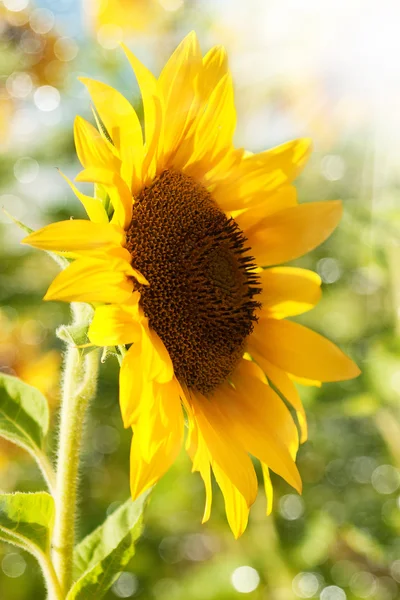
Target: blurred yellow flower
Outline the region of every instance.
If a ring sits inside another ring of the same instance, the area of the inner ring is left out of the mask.
[[[110,221],[101,199],[84,195],[69,182],[91,219],[56,222],[28,236],[23,242],[45,250],[65,251],[76,260],[56,277],[46,294],[45,299],[96,303],[96,312],[88,334],[92,343],[101,346],[131,344],[123,359],[120,375],[120,402],[124,425],[133,429],[131,453],[131,490],[134,498],[155,483],[172,464],[181,448],[184,430],[183,405],[188,421],[189,432],[186,447],[193,462],[193,470],[200,472],[206,488],[206,504],[203,522],[209,518],[212,498],[211,468],[224,496],[228,521],[236,538],[244,531],[257,491],[257,479],[249,453],[261,460],[270,512],[273,494],[268,469],[275,471],[300,492],[301,480],[295,462],[299,443],[307,438],[305,414],[294,381],[317,382],[347,380],[360,374],[357,366],[329,341],[301,325],[284,319],[311,309],[320,300],[320,277],[305,269],[274,266],[305,254],[327,238],[339,222],[342,207],[338,201],[298,204],[292,182],[302,168],[310,152],[310,141],[303,138],[255,155],[232,146],[236,120],[232,81],[223,47],[213,47],[203,58],[196,36],[192,33],[182,42],[166,64],[158,80],[124,47],[141,89],[144,111],[144,133],[134,109],[119,92],[100,82],[84,78],[98,115],[99,131],[78,116],[75,123],[75,140],[78,156],[84,168],[76,181],[92,182],[108,194],[114,211]],[[299,431],[285,403],[275,388],[295,410]]]
[[[5,311],[0,309],[0,329],[1,333],[0,348],[0,371],[17,376],[24,381],[40,390],[46,397],[53,408],[58,402],[58,386],[61,358],[59,353],[55,350],[42,352],[37,341],[37,335],[40,330],[40,324],[33,320],[22,320],[10,318]],[[9,463],[10,456],[20,452],[19,448],[4,440],[0,440],[0,469]]]
[[[85,8],[90,26],[97,32],[98,41],[106,48],[115,48],[119,42],[133,34],[155,31],[159,34],[161,30],[168,26],[168,17],[183,6],[183,0],[86,0]]]
[[[94,5],[97,9],[95,17],[96,21],[98,27],[105,25],[113,25],[124,30],[136,31],[141,30],[145,27],[154,14],[155,8],[158,3],[154,0],[95,0]]]

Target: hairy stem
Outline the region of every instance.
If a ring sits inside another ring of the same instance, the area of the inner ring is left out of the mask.
[[[48,600],[64,600],[65,596],[62,590],[58,579],[52,563],[49,558],[49,557],[43,554],[44,555],[37,555],[38,562],[41,566],[45,580],[48,594]]]
[[[46,483],[51,494],[54,496],[55,492],[56,483],[55,479],[55,473],[52,465],[48,457],[44,452],[40,451],[36,451],[36,455],[35,457],[42,473],[44,479]]]
[[[53,538],[53,562],[63,593],[66,594],[72,584],[72,573],[73,555],[76,521],[76,512],[79,462],[83,430],[86,410],[91,399],[95,395],[97,384],[99,357],[97,350],[90,352],[83,361],[77,348],[69,345],[66,356],[61,414],[55,501],[56,505],[56,513]]]

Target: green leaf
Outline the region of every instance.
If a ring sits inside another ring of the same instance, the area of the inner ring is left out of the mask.
[[[137,501],[128,500],[106,519],[104,523],[89,535],[75,548],[74,557],[74,579],[78,579],[67,596],[67,600],[82,600],[101,599],[111,586],[119,574],[129,562],[135,553],[135,543],[142,530],[142,516],[145,503],[148,493],[144,493]]]
[[[49,412],[47,400],[40,391],[15,377],[0,372],[0,435],[12,442],[21,446],[31,453],[35,455],[41,450],[49,425]]]
[[[37,556],[38,552],[49,553],[51,532],[53,526],[55,509],[53,497],[49,494],[45,492],[29,493],[22,493],[18,492],[13,494],[0,494],[0,540],[14,544],[28,551]]]

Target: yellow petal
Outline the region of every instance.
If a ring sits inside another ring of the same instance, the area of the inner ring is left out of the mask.
[[[273,488],[270,476],[268,467],[265,463],[261,463],[264,481],[265,492],[267,501],[267,506],[266,515],[268,516],[271,514],[273,506]]]
[[[292,185],[283,185],[273,194],[267,195],[262,192],[259,193],[260,203],[254,203],[254,207],[235,212],[232,214],[241,229],[245,232],[252,227],[256,225],[266,217],[272,214],[280,211],[286,208],[297,206],[297,193],[295,187]]]
[[[231,148],[228,148],[219,161],[216,161],[214,165],[210,165],[207,169],[202,171],[201,179],[207,190],[212,193],[215,188],[215,183],[228,179],[230,174],[239,166],[244,154],[244,149],[236,149],[232,146]]]
[[[245,157],[240,166],[232,175],[229,181],[218,184],[213,192],[213,197],[224,210],[230,211],[257,205],[262,201],[262,196],[272,195],[282,186],[291,183],[299,173],[305,164],[311,150],[311,144],[309,139],[299,139],[287,143],[267,151]]]
[[[155,382],[153,385],[153,398],[151,403],[142,403],[138,416],[137,421],[133,426],[135,436],[139,451],[144,461],[150,463],[158,451],[160,446],[169,435],[171,431],[177,428],[180,430],[180,446],[182,442],[183,428],[184,423],[180,397],[180,387],[176,379],[174,378],[168,382],[161,384]]]
[[[121,246],[125,240],[125,233],[119,228],[110,224],[96,223],[85,220],[69,220],[50,224],[41,229],[30,234],[22,240],[22,243],[44,250],[55,250],[71,252],[90,252],[108,248]]]
[[[126,55],[134,72],[141,92],[144,112],[145,132],[145,157],[142,174],[143,178],[143,185],[147,185],[148,181],[153,179],[156,173],[158,155],[161,151],[163,146],[163,113],[164,109],[158,88],[157,80],[152,74],[135,56],[123,43],[121,45]]]
[[[152,419],[145,421],[145,426],[149,427],[147,438],[154,447],[154,451],[150,453],[150,457],[146,456],[147,452],[143,452],[143,438],[138,430],[141,426],[140,421],[134,428],[134,434],[131,447],[131,494],[134,499],[157,482],[160,478],[169,468],[175,460],[180,450],[183,439],[184,422],[179,395],[179,387],[174,380],[166,384],[159,385],[155,392],[158,398],[158,403],[164,404],[164,407],[151,413]],[[168,414],[165,420],[161,419],[162,414]]]
[[[201,173],[206,172],[222,159],[224,155],[231,146],[233,136],[236,126],[236,112],[234,104],[234,99],[232,79],[228,72],[219,82],[209,97],[205,110],[193,124],[194,132],[193,142],[189,140],[183,143],[174,162],[174,166],[178,166],[181,160],[182,169],[185,173],[198,177]]]
[[[322,336],[299,324],[285,320],[278,320],[261,318],[256,326],[252,335],[252,343],[256,342],[258,351],[272,363],[281,369],[296,376],[324,382],[347,380],[358,376],[360,371],[356,364],[349,358],[334,344]]]
[[[232,438],[229,430],[230,424],[218,408],[218,399],[208,399],[198,393],[191,395],[190,401],[197,424],[208,450],[213,470],[215,463],[221,468],[228,478],[244,497],[249,507],[254,502],[257,492],[258,485],[253,465],[249,457]]]
[[[107,144],[102,138],[100,133],[88,122],[79,116],[77,116],[74,125],[74,133],[75,145],[78,157],[83,167],[101,167],[119,170],[120,166],[120,162],[111,152]]]
[[[208,98],[221,79],[228,73],[228,65],[227,54],[225,48],[221,46],[216,46],[211,48],[203,58],[203,72],[201,78],[201,92],[203,98]]]
[[[154,383],[162,384],[171,381],[173,377],[173,369],[172,362],[166,349],[158,335],[148,327],[145,320],[141,319],[141,338],[130,347],[123,361],[120,372],[120,400],[122,416],[125,428],[131,426],[139,417],[143,405],[152,405],[154,392]]]
[[[124,344],[128,344],[139,341],[141,334],[141,327],[138,321],[138,316],[137,305],[106,305],[97,307],[91,324],[89,328],[88,336],[90,341],[97,346],[111,346]],[[136,293],[137,302],[141,296]]]
[[[322,385],[321,381],[308,379],[307,378],[294,376],[293,374],[289,374],[289,378],[293,381],[300,384],[305,386],[316,387],[321,387]]]
[[[114,223],[125,229],[129,228],[132,218],[132,211],[133,201],[132,194],[126,183],[118,173],[109,170],[92,167],[82,171],[75,177],[76,181],[83,182],[89,182],[103,185],[108,193],[115,212],[112,219],[112,223]]]
[[[192,471],[199,471],[204,483],[206,496],[205,507],[202,522],[203,524],[209,520],[211,514],[212,500],[212,492],[211,473],[209,453],[203,438],[200,433],[195,419],[185,397],[183,399],[188,417],[189,434],[188,434],[186,448],[189,455],[193,463],[193,467]]]
[[[46,300],[58,300],[70,302],[74,301],[78,302],[122,303],[128,302],[132,294],[133,288],[133,280],[126,275],[129,270],[129,265],[117,259],[105,261],[100,259],[90,258],[79,258],[57,275],[44,298]]]
[[[261,353],[257,351],[257,345],[252,336],[249,341],[249,351],[252,357],[262,369],[268,378],[268,379],[278,390],[285,400],[291,404],[295,410],[300,430],[300,442],[303,443],[307,440],[307,422],[304,408],[297,390],[293,383],[286,373],[268,361]]]
[[[270,318],[275,318],[279,319],[304,313],[314,307],[321,297],[321,279],[317,274],[309,270],[291,267],[274,267],[263,271],[259,274],[262,290],[261,294],[256,298],[261,302],[264,313]]]
[[[71,188],[84,207],[89,218],[95,223],[108,223],[109,221],[108,216],[103,204],[100,199],[94,198],[86,195],[80,192],[70,179],[60,171],[59,171],[61,175]]]
[[[144,380],[142,376],[142,363],[147,359],[142,352],[141,338],[130,347],[123,360],[120,371],[119,380],[120,393],[119,396],[121,413],[124,427],[128,427],[137,422],[140,412],[141,403],[153,403],[153,398],[154,394],[153,387],[153,381]]]
[[[142,133],[140,123],[136,113],[133,107],[127,99],[115,89],[99,81],[83,77],[80,79],[87,88],[92,98],[97,112],[116,148],[121,152],[122,145],[128,146],[129,145],[140,155],[143,146]]]
[[[198,75],[202,66],[202,59],[199,45],[195,32],[190,32],[173,53],[163,69],[159,78],[160,90],[164,97],[165,105],[165,122],[164,151],[167,156],[179,145],[180,140],[184,138],[196,113],[197,105],[196,92]]]
[[[145,375],[159,383],[167,383],[173,378],[173,367],[171,359],[165,346],[161,339],[154,330],[151,329],[146,323],[142,323],[143,329],[142,350],[149,358],[147,370],[145,368]]]
[[[275,265],[298,258],[313,249],[327,239],[339,223],[342,213],[342,206],[340,201],[327,201],[325,202],[315,202],[303,204],[280,211],[264,219],[246,231],[246,235],[258,265],[263,266]]]
[[[257,365],[243,359],[232,375],[232,381],[236,389],[227,394],[223,404],[223,412],[229,415],[236,435],[247,450],[266,464],[297,490],[301,490],[301,480],[294,460],[298,446],[298,433],[290,413],[283,402],[275,392],[254,373]]]
[[[235,538],[238,539],[243,533],[247,526],[249,511],[248,503],[223,470],[215,463],[213,467],[214,474],[218,484],[223,494],[225,503],[225,508],[228,522]]]

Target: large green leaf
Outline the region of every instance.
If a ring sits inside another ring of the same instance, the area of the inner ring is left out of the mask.
[[[36,555],[38,550],[43,553],[47,554],[50,547],[50,538],[54,520],[54,514],[55,510],[53,497],[49,494],[45,492],[29,493],[22,493],[18,492],[13,494],[0,494],[0,540],[12,543],[25,549]]]
[[[74,579],[78,579],[67,596],[67,600],[81,600],[100,599],[112,585],[118,575],[129,562],[135,553],[135,543],[142,531],[142,516],[147,492],[135,501],[128,500],[106,519],[104,523],[88,536],[75,548],[74,559]]]
[[[23,447],[35,455],[42,447],[44,439],[47,433],[49,425],[49,413],[47,400],[37,389],[23,382],[17,378],[0,372],[0,436],[5,438]]]

